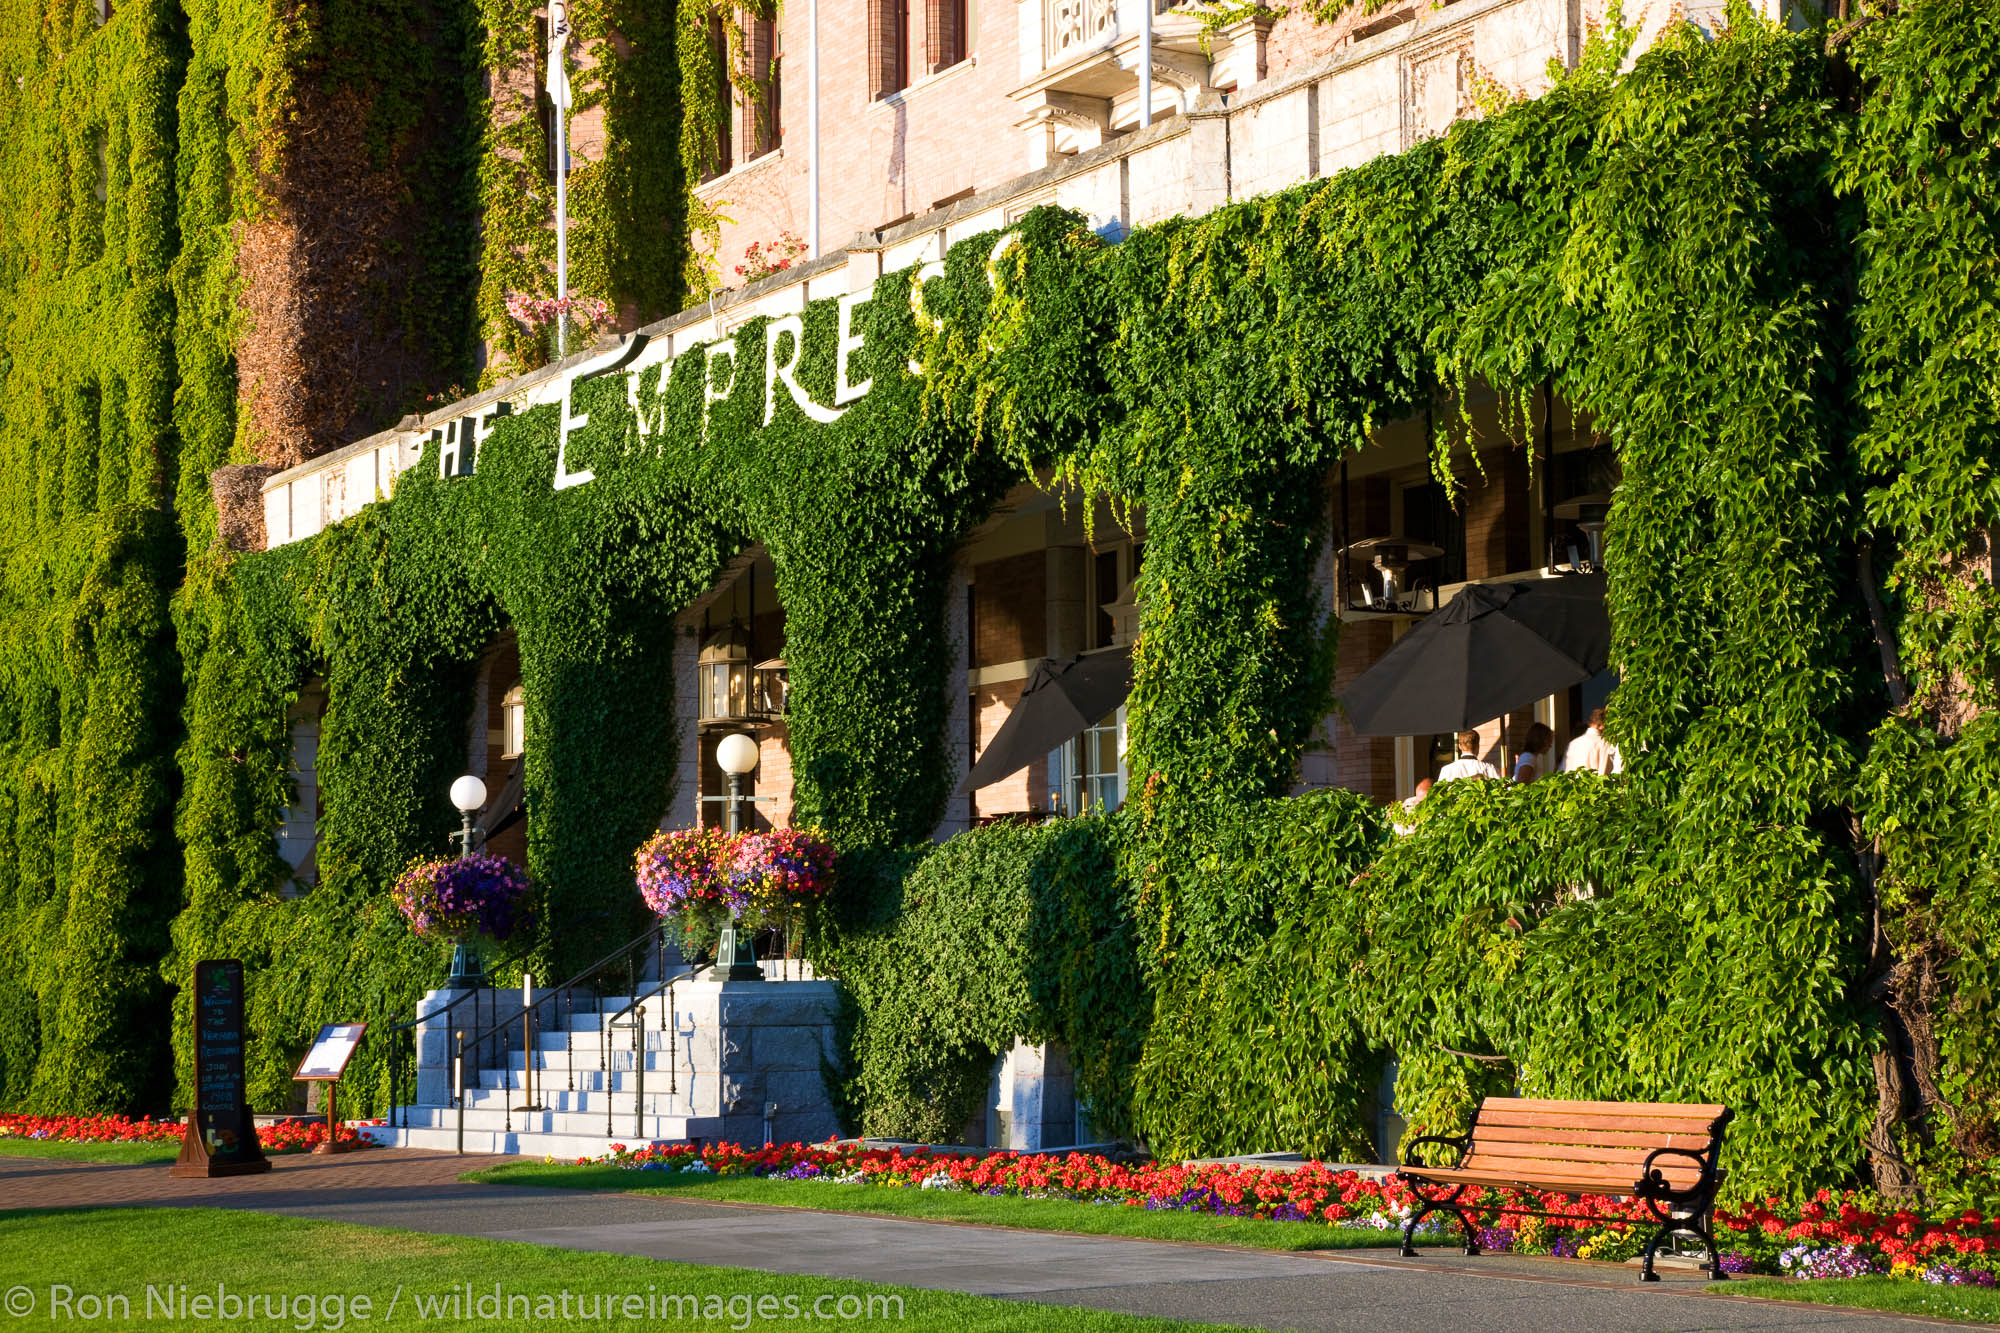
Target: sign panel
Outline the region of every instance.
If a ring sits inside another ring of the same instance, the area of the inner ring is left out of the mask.
[[[330,1081],[338,1079],[355,1052],[366,1029],[366,1023],[350,1024],[327,1024],[322,1027],[294,1076],[296,1081]]]
[[[197,962],[194,1004],[196,1036],[197,1108],[209,1112],[238,1112],[247,1102],[244,1056],[243,968],[237,960],[213,960]]]
[[[193,996],[195,1049],[196,1104],[189,1116],[179,1159],[169,1173],[178,1176],[218,1176],[269,1170],[270,1164],[262,1153],[248,1101],[245,1071],[244,972],[239,960],[203,960],[196,963]]]

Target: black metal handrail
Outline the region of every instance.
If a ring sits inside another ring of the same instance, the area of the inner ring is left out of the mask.
[[[503,1099],[505,1132],[511,1133],[513,1110],[538,1111],[544,1109],[538,1094],[547,1059],[537,1070],[538,1035],[543,1025],[542,1008],[548,1006],[557,1031],[571,1031],[580,992],[586,992],[592,1013],[599,1015],[600,1079],[605,1093],[607,1134],[612,1134],[610,1048],[613,1025],[651,997],[671,993],[672,985],[692,975],[694,969],[669,977],[666,973],[664,924],[656,922],[651,928],[535,998],[518,1012],[468,1037],[462,1030],[455,1033],[453,1103],[458,1113],[459,1145],[462,1152],[467,1080],[486,1059],[486,1048],[498,1040],[499,1066],[504,1075]],[[512,1101],[511,1056],[517,1022],[524,1052],[523,1103],[518,1109]],[[614,1011],[604,1010],[600,997],[606,981],[623,966],[627,1004]],[[657,980],[649,991],[640,991],[641,961],[649,948],[653,953]],[[634,1029],[636,1057],[642,1069],[645,1059],[643,1027],[618,1023]],[[575,1094],[575,1061],[565,1053],[567,1091]],[[677,1092],[677,1074],[673,1067],[675,1054],[669,1042],[670,1095]],[[635,1105],[643,1117],[643,1095]],[[470,1062],[463,1055],[468,1048],[474,1053]]]
[[[391,1041],[399,1035],[411,1032],[420,1025],[451,1014],[470,1000],[473,1008],[473,1022],[477,1025],[481,996],[492,997],[497,1015],[498,994],[484,976],[480,983],[436,1009],[416,1014],[404,1021],[392,1023],[378,1030],[380,1037]],[[392,1127],[407,1127],[407,1115],[403,1114],[404,1104],[401,1096],[404,1068],[404,1063],[393,1050],[390,1056],[390,1103],[388,1119]],[[530,949],[524,946],[507,955],[496,964],[492,970],[503,969],[526,958]]]

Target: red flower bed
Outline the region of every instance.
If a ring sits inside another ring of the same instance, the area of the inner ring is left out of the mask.
[[[184,1136],[183,1120],[134,1120],[114,1115],[52,1116],[0,1113],[0,1137],[71,1143],[149,1142],[176,1143]],[[318,1119],[309,1121],[292,1120],[259,1127],[258,1139],[267,1153],[307,1152],[326,1140],[326,1123]],[[335,1135],[339,1142],[375,1146],[359,1136],[353,1126],[340,1124]]]
[[[951,1189],[980,1194],[1069,1199],[1098,1204],[1369,1228],[1399,1228],[1414,1206],[1407,1186],[1312,1162],[1290,1172],[1239,1164],[1125,1164],[1086,1154],[1052,1156],[1003,1152],[981,1154],[794,1144],[752,1149],[729,1145],[658,1144],[632,1149],[617,1144],[605,1158],[578,1158],[576,1164],[898,1188]],[[1800,1206],[1774,1200],[1718,1211],[1716,1219],[1726,1265],[1737,1271],[1781,1272],[1780,1253],[1814,1247],[1879,1255],[1883,1267],[1914,1277],[1959,1270],[1969,1262],[1976,1278],[2000,1261],[2000,1222],[1973,1212],[1927,1217],[1908,1210],[1872,1206],[1867,1195],[1823,1191]],[[1635,1252],[1654,1221],[1638,1201],[1487,1190],[1468,1198],[1485,1247],[1619,1260]],[[1500,1212],[1504,1205],[1525,1205],[1549,1214],[1541,1219]]]

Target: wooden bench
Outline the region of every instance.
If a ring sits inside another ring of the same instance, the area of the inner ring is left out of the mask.
[[[1463,1136],[1424,1136],[1412,1141],[1397,1177],[1409,1184],[1420,1204],[1406,1224],[1401,1254],[1414,1257],[1413,1237],[1419,1220],[1435,1210],[1457,1215],[1464,1231],[1466,1255],[1479,1254],[1474,1228],[1461,1199],[1482,1189],[1509,1189],[1567,1195],[1598,1195],[1641,1200],[1660,1226],[1645,1247],[1641,1280],[1658,1281],[1653,1258],[1660,1244],[1674,1232],[1691,1232],[1706,1244],[1711,1277],[1724,1279],[1711,1221],[1716,1193],[1725,1175],[1717,1163],[1730,1111],[1721,1105],[1565,1101],[1486,1098]],[[1497,1212],[1552,1216],[1548,1209],[1508,1205]],[[1431,1162],[1426,1147],[1451,1150],[1453,1160]],[[1590,1216],[1595,1221],[1629,1220],[1618,1216]]]

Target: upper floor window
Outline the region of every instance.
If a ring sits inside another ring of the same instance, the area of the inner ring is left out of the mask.
[[[716,131],[715,159],[708,176],[721,175],[734,167],[734,98],[729,72],[730,56],[726,28],[720,15],[711,15],[708,21],[708,41],[715,83]]]
[[[871,100],[876,100],[901,90],[909,84],[909,0],[869,0],[867,50],[870,93]]]
[[[743,159],[749,162],[781,147],[781,39],[777,23],[772,20],[747,17],[743,26],[750,83],[740,94],[743,104]]]
[[[968,58],[972,49],[972,0],[926,0],[926,39],[928,72],[937,73]]]

